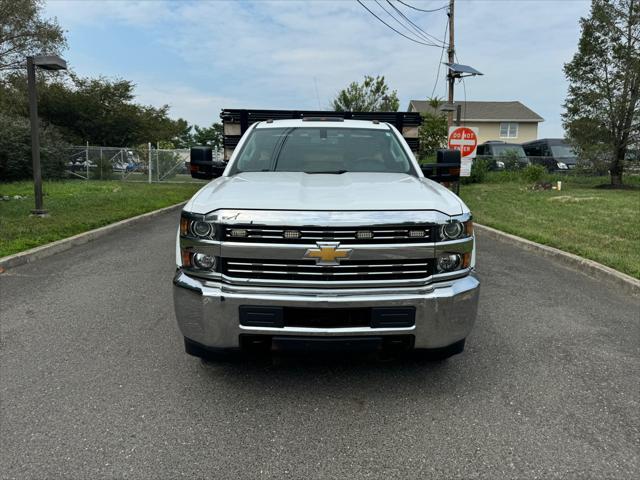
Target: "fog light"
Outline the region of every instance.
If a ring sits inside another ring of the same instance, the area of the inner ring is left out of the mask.
[[[462,224],[458,221],[453,221],[442,226],[442,237],[445,239],[457,239],[463,232],[464,228]]]
[[[200,253],[197,253],[192,256],[193,265],[199,269],[206,270],[213,270],[216,264],[215,257]]]
[[[438,259],[438,270],[442,272],[450,272],[455,270],[459,268],[461,264],[462,260],[461,255],[457,254],[442,254]]]
[[[358,231],[356,234],[356,238],[359,239],[372,239],[373,237],[373,233],[370,231]]]
[[[200,237],[210,237],[213,232],[213,227],[210,223],[202,221],[195,221],[191,223],[191,231],[195,236]]]

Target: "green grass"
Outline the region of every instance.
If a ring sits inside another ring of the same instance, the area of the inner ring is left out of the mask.
[[[562,190],[532,191],[531,185],[514,180],[498,173],[490,175],[487,183],[467,185],[462,185],[460,191],[461,196],[472,211],[477,222],[500,230],[591,259],[640,279],[640,178],[627,176],[625,182],[636,187],[631,190],[612,190],[596,188],[597,185],[608,183],[608,178],[557,176],[563,181]]]
[[[44,218],[30,216],[30,211],[35,207],[32,182],[21,182],[0,184],[0,196],[10,196],[19,195],[28,197],[18,200],[0,201],[0,257],[8,255],[51,242],[137,215],[184,201],[191,197],[202,185],[193,183],[177,184],[160,184],[130,183],[119,181],[95,181],[70,180],[70,181],[44,182],[44,205],[50,215]]]

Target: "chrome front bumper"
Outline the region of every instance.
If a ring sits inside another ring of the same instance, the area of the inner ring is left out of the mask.
[[[435,283],[417,288],[335,289],[314,289],[236,286],[194,278],[178,270],[174,279],[174,305],[179,328],[185,337],[207,347],[230,349],[239,347],[241,334],[288,336],[354,336],[413,335],[415,348],[434,348],[445,347],[465,338],[470,332],[475,321],[479,294],[479,282],[473,273],[462,278]],[[250,327],[239,325],[239,309],[240,305],[318,308],[385,307],[416,307],[415,326],[402,328],[351,327],[347,328],[271,327]]]

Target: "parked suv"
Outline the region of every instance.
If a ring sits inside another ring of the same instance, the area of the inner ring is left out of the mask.
[[[518,166],[523,167],[529,165],[529,160],[521,144],[508,143],[501,141],[487,141],[477,147],[477,155],[491,160],[491,168],[497,170],[501,170],[505,168],[505,162],[509,157],[513,157],[518,162]]]
[[[537,164],[544,165],[549,172],[565,171],[575,168],[577,161],[577,157],[573,149],[565,140],[557,138],[547,138],[523,143],[522,146],[532,164]]]

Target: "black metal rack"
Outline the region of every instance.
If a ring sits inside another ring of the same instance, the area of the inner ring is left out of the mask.
[[[316,117],[377,121],[392,124],[403,136],[412,150],[417,153],[419,147],[418,128],[422,122],[422,116],[417,112],[348,112],[301,110],[260,110],[238,109],[223,109],[220,115],[224,125],[224,132],[223,143],[225,160],[228,160],[230,155],[247,129],[254,123],[262,121],[290,119],[300,119]]]

